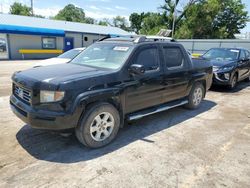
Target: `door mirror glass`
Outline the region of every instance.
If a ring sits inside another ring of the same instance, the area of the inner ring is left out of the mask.
[[[129,70],[131,74],[134,74],[141,75],[145,73],[145,67],[143,65],[137,64],[133,64],[131,65]]]

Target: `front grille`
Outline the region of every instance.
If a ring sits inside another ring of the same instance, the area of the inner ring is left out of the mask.
[[[29,90],[22,87],[18,86],[15,84],[13,84],[13,91],[14,95],[21,99],[25,102],[29,104],[31,103],[31,91],[29,91]]]

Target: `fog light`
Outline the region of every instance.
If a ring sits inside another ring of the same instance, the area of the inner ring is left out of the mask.
[[[230,74],[229,73],[225,73],[224,75],[225,79],[229,80],[230,78]]]

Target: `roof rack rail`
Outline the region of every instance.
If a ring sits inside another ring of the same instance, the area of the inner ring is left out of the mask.
[[[131,35],[130,37],[129,35],[130,40],[131,38],[134,43],[150,42],[163,41],[172,42],[176,42],[176,40],[170,37],[156,36],[158,35],[154,36],[150,36],[138,35]],[[123,38],[123,36],[117,36],[119,35],[115,36],[115,37],[109,34],[99,39],[98,42],[103,41],[107,39],[116,38]],[[124,37],[127,38],[128,38],[128,37]]]
[[[152,41],[150,42],[155,41],[165,41],[172,42],[176,42],[176,40],[170,37],[156,36],[140,36],[136,38],[135,37],[134,43],[148,42]]]
[[[106,39],[111,38],[111,34],[110,36],[109,34],[99,39],[98,42],[103,41]]]
[[[134,36],[132,35],[113,35],[109,34],[99,39],[98,42],[103,41],[107,39],[118,38],[134,38]]]

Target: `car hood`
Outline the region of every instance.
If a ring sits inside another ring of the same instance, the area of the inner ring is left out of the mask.
[[[50,90],[51,89],[58,89],[59,85],[64,85],[73,81],[84,80],[82,79],[94,77],[98,75],[101,75],[109,73],[110,71],[99,69],[68,63],[67,64],[53,65],[49,66],[37,67],[29,69],[24,71],[17,72],[12,76],[13,81],[27,87],[28,88],[36,89],[37,88],[41,89],[41,88]]]
[[[42,60],[37,63],[36,63],[34,67],[43,66],[53,65],[66,63],[70,61],[72,59],[64,58],[59,58],[55,57],[57,58],[53,58]]]
[[[231,65],[233,65],[237,62],[234,60],[210,60],[210,61],[214,67],[221,67]]]

